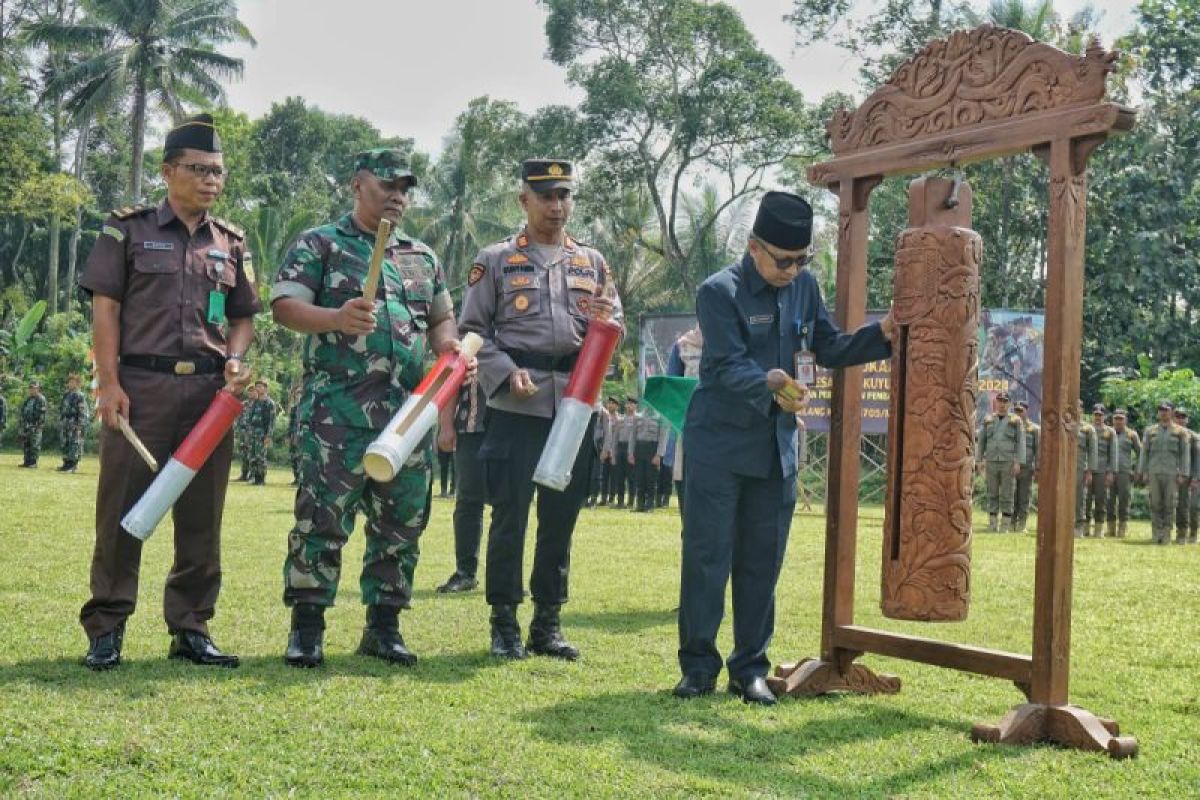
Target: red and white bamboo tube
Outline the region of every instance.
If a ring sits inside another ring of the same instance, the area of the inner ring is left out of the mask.
[[[552,428],[534,473],[534,482],[551,489],[562,491],[570,484],[574,464],[584,437],[607,371],[621,335],[621,327],[612,320],[594,320],[590,324],[580,352],[555,416]]]
[[[469,361],[474,357],[482,346],[484,340],[475,333],[468,333],[462,338],[460,351],[444,353],[435,363],[419,385],[389,422],[384,430],[367,449],[363,459],[364,468],[370,478],[378,482],[387,482],[394,478],[436,424],[440,412],[455,401],[466,376]]]
[[[135,537],[144,541],[148,539],[162,519],[171,508],[229,431],[243,409],[243,404],[228,390],[220,390],[216,395],[208,408],[134,507],[126,514],[121,523],[122,528]]]

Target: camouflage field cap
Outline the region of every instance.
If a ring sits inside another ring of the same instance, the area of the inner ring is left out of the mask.
[[[354,171],[367,170],[382,180],[392,180],[400,178],[409,178],[414,187],[416,183],[416,179],[411,169],[408,157],[403,151],[392,148],[375,148],[357,153],[354,162]]]

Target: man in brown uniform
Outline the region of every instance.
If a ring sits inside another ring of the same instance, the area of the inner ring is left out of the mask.
[[[98,411],[103,420],[96,513],[96,540],[91,569],[91,595],[79,617],[91,643],[84,663],[94,670],[118,666],[126,621],[135,609],[142,542],[121,530],[120,520],[150,485],[153,475],[118,429],[118,415],[126,417],[154,457],[164,464],[226,383],[239,393],[251,380],[243,358],[253,336],[252,316],[260,310],[250,258],[240,230],[207,214],[221,192],[225,176],[219,138],[209,115],[199,115],[168,132],[161,167],[168,198],[157,206],[137,206],[116,211],[104,225],[80,278],[81,289],[92,296],[94,347],[99,384]],[[237,657],[220,652],[207,632],[221,584],[220,527],[232,452],[232,437],[227,435],[173,507],[175,559],[164,589],[164,615],[172,640],[168,656],[208,665],[237,667]]]

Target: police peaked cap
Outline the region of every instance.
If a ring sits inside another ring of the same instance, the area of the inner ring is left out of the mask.
[[[795,194],[776,191],[770,191],[765,194],[760,203],[752,230],[754,236],[770,245],[785,251],[801,250],[808,247],[812,240],[813,210],[807,201]]]
[[[211,114],[199,114],[185,120],[168,132],[164,145],[164,150],[189,149],[212,153],[221,153],[222,149],[219,135],[215,127],[213,118]]]

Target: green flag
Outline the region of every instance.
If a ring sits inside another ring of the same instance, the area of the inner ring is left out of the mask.
[[[653,376],[646,379],[643,395],[643,401],[668,421],[677,432],[681,434],[688,406],[698,382],[697,378],[669,376]]]

